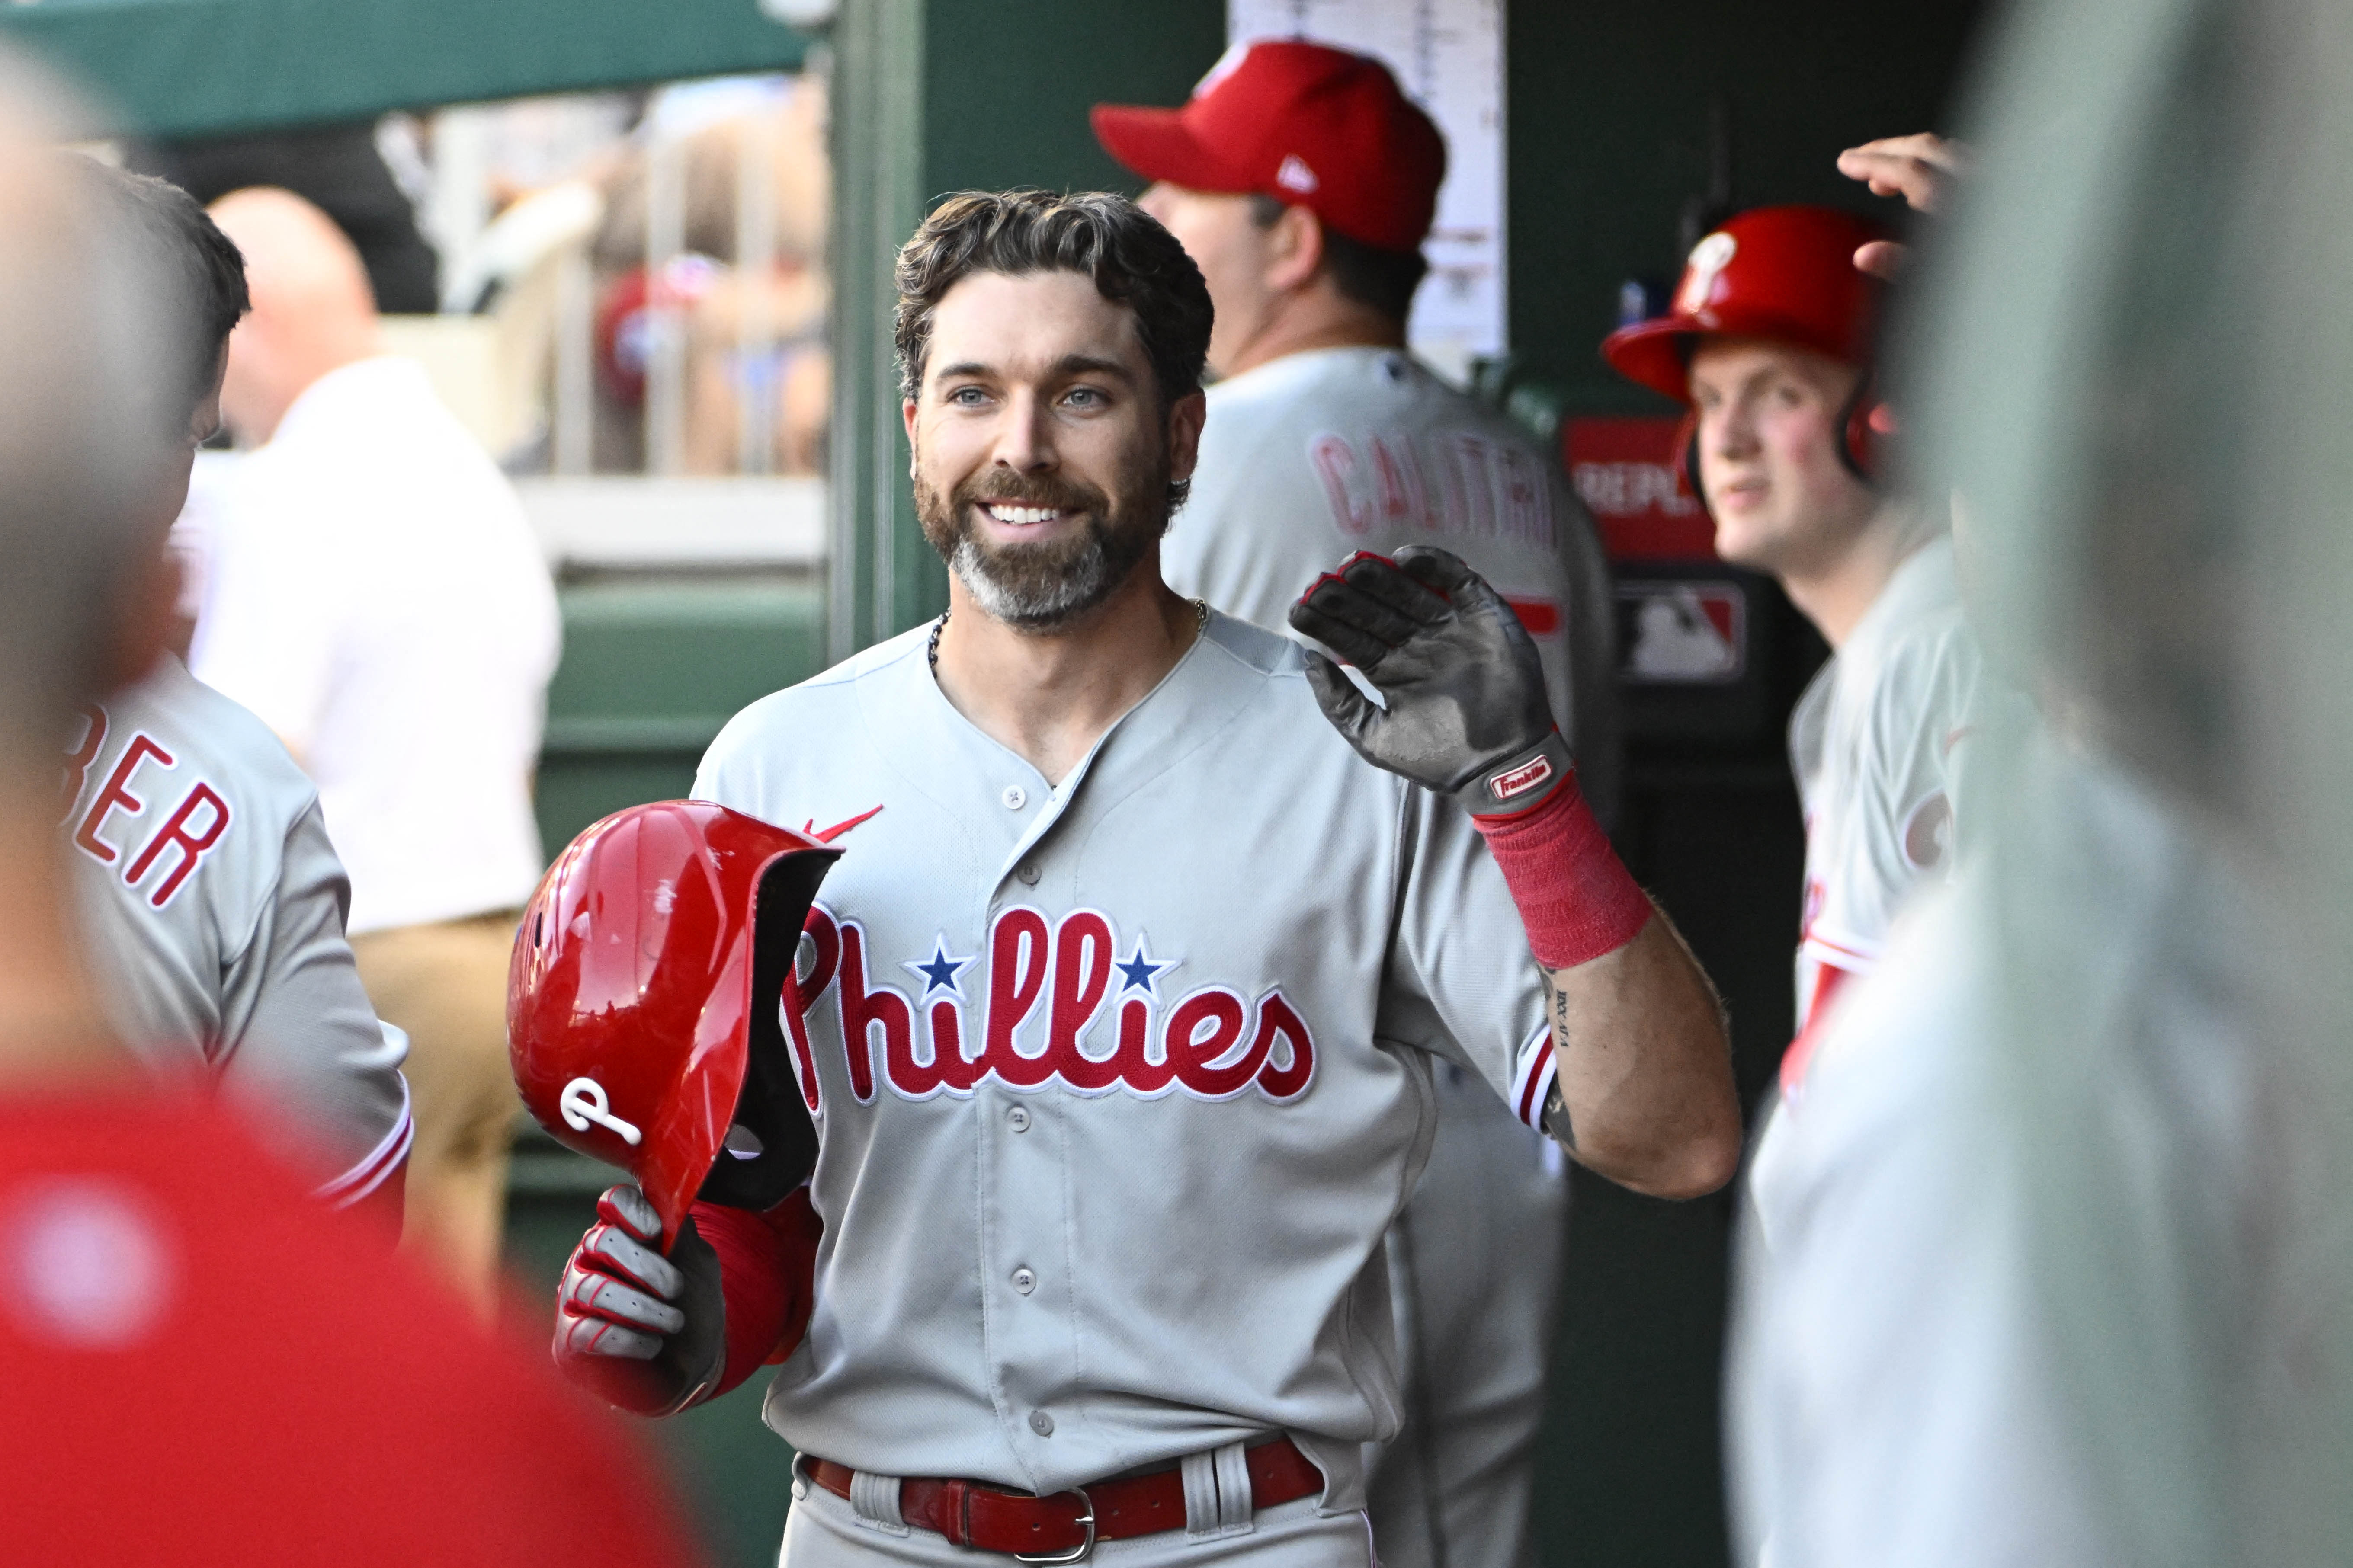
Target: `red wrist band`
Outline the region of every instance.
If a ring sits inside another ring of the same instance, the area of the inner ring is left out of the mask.
[[[723,1375],[707,1398],[715,1398],[744,1383],[764,1364],[782,1359],[797,1347],[806,1331],[813,1301],[813,1270],[821,1226],[803,1186],[766,1214],[697,1202],[691,1210],[697,1230],[719,1258],[725,1310],[726,1356]]]
[[[1625,868],[1583,797],[1573,772],[1541,805],[1520,815],[1472,817],[1504,875],[1523,920],[1533,956],[1547,969],[1567,969],[1618,950],[1635,938],[1653,912],[1651,901]]]

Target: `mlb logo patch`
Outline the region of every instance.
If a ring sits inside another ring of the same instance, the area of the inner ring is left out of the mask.
[[[1617,585],[1620,675],[1627,682],[1645,684],[1726,684],[1739,679],[1746,668],[1746,600],[1741,585],[1728,581],[1620,581]]]

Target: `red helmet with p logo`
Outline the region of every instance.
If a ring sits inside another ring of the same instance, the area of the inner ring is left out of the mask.
[[[554,861],[524,912],[510,968],[508,1010],[511,1066],[526,1107],[558,1142],[632,1173],[661,1218],[667,1242],[697,1196],[739,1207],[768,1209],[808,1177],[818,1145],[786,1027],[800,1018],[792,971],[803,926],[822,879],[840,852],[810,837],[706,802],[673,801],[631,807],[590,826]]]
[[[1667,312],[1613,331],[1602,343],[1602,355],[1620,374],[1686,405],[1691,403],[1689,371],[1695,340],[1712,336],[1746,338],[1799,346],[1863,371],[1840,416],[1835,449],[1842,463],[1867,482],[1877,476],[1876,435],[1885,425],[1872,362],[1883,285],[1853,265],[1856,249],[1889,232],[1866,217],[1820,205],[1783,205],[1749,209],[1726,220],[1694,245]],[[1691,491],[1704,500],[1694,414],[1680,442]]]
[[[1715,335],[1754,338],[1794,344],[1859,367],[1869,366],[1882,285],[1854,267],[1853,253],[1864,243],[1888,237],[1887,229],[1865,217],[1822,206],[1788,205],[1749,209],[1728,219],[1696,243],[1667,312],[1614,331],[1602,344],[1602,355],[1620,374],[1679,401],[1689,401],[1687,369],[1693,338]]]

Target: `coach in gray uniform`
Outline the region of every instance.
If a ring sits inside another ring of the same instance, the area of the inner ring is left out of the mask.
[[[1496,586],[1527,626],[1541,658],[1556,723],[1573,747],[1582,784],[1605,822],[1612,818],[1619,763],[1608,571],[1595,531],[1550,454],[1511,422],[1440,381],[1406,353],[1406,321],[1446,159],[1440,133],[1377,61],[1311,42],[1257,43],[1223,63],[1183,110],[1099,107],[1094,127],[1111,154],[1155,183],[1141,199],[1199,262],[1218,312],[1208,360],[1215,374],[1192,498],[1162,549],[1170,585],[1275,631],[1305,585],[1354,549],[1385,552],[1416,542],[1443,545]],[[1387,1244],[1406,1397],[1405,1426],[1376,1458],[1371,1513],[1388,1568],[1525,1568],[1533,1562],[1528,1489],[1553,1337],[1568,1186],[1556,1147],[1522,1125],[1467,1072],[1438,1074],[1439,1130],[1428,1168]]]

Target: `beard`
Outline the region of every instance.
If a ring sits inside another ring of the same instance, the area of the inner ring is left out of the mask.
[[[987,616],[1024,630],[1041,631],[1061,626],[1094,609],[1124,583],[1167,527],[1174,503],[1165,448],[1120,475],[1117,502],[1095,487],[1053,475],[987,470],[963,480],[945,495],[919,472],[914,483],[915,506],[924,536]],[[991,546],[982,538],[974,514],[989,502],[1058,510],[1082,518],[1082,526],[1054,541]]]

